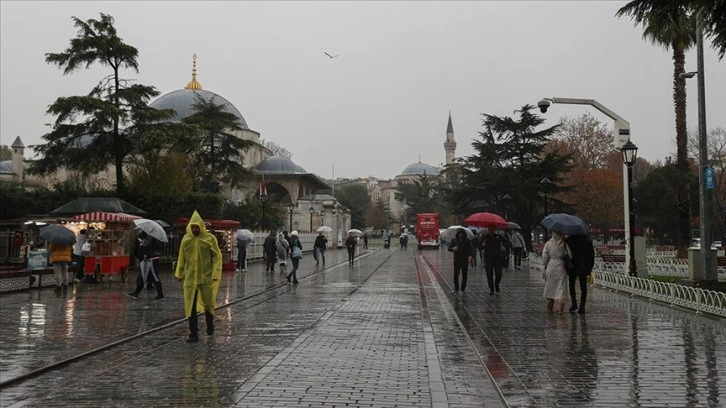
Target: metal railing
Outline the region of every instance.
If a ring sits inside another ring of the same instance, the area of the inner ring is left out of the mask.
[[[629,276],[623,272],[622,264],[609,265],[603,262],[596,262],[594,270],[594,284],[617,291],[628,293],[650,299],[667,303],[671,306],[678,306],[695,310],[698,313],[709,313],[726,318],[726,293],[672,283],[664,282]],[[542,258],[532,253],[528,256],[530,269],[543,270]],[[676,260],[670,264],[679,267],[678,274],[682,271],[683,260]],[[721,279],[724,275],[720,267],[719,273]],[[685,265],[686,274],[682,276],[687,276],[687,259]],[[647,267],[651,270],[650,262]]]

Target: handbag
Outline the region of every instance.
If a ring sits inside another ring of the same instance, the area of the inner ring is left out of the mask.
[[[301,249],[297,246],[294,246],[293,249],[293,258],[301,259],[303,256]]]

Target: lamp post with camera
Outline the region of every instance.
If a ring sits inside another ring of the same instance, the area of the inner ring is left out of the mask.
[[[701,16],[697,17],[697,71],[680,73],[680,77],[688,79],[698,75],[698,128],[699,190],[699,221],[700,243],[700,260],[701,266],[700,273],[692,277],[694,280],[705,281],[718,281],[717,271],[713,267],[711,248],[712,243],[711,226],[712,205],[711,200],[711,191],[714,187],[714,177],[713,168],[709,166],[708,157],[708,139],[706,125],[705,88],[704,56],[703,45],[703,28]]]
[[[324,224],[324,217],[325,213],[324,209],[321,209],[320,213],[320,218],[321,228]]]
[[[262,230],[265,230],[265,216],[266,202],[268,198],[266,188],[262,188],[260,193],[260,197],[259,198],[262,204],[262,213],[261,226]]]
[[[597,101],[593,99],[551,97],[553,98],[544,98],[537,103],[537,105],[542,113],[546,113],[549,107],[553,104],[588,105],[593,107],[607,116],[614,120],[614,144],[617,149],[621,149],[630,139],[630,123]],[[628,200],[627,166],[624,162],[623,167],[623,183],[624,205],[624,231],[630,231],[630,204]],[[626,254],[630,254],[630,247],[633,243],[626,239]],[[625,263],[629,265],[629,260]]]

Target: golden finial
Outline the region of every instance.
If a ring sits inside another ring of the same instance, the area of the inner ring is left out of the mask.
[[[185,89],[197,90],[201,90],[202,89],[202,85],[197,81],[196,76],[196,62],[197,56],[195,52],[193,55],[193,60],[192,79],[185,87]]]

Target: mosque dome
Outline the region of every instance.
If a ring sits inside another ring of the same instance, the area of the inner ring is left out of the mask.
[[[410,165],[406,167],[400,175],[403,176],[421,176],[425,175],[430,176],[436,176],[439,172],[432,166],[422,162],[418,162]]]
[[[172,122],[178,122],[187,117],[195,114],[194,105],[197,98],[201,98],[207,102],[211,101],[217,105],[221,105],[224,110],[234,115],[238,120],[240,126],[244,129],[249,129],[249,128],[243,116],[233,104],[223,97],[213,92],[202,89],[202,85],[196,80],[196,53],[193,60],[192,80],[183,88],[163,95],[151,103],[150,106],[156,109],[174,109],[175,115],[169,120]]]
[[[287,175],[292,174],[308,174],[308,172],[300,166],[294,163],[291,159],[279,155],[275,155],[269,157],[256,166],[255,169],[258,173],[265,174]]]
[[[0,173],[12,173],[12,162],[11,160],[7,160],[5,161],[1,161],[0,164]]]

